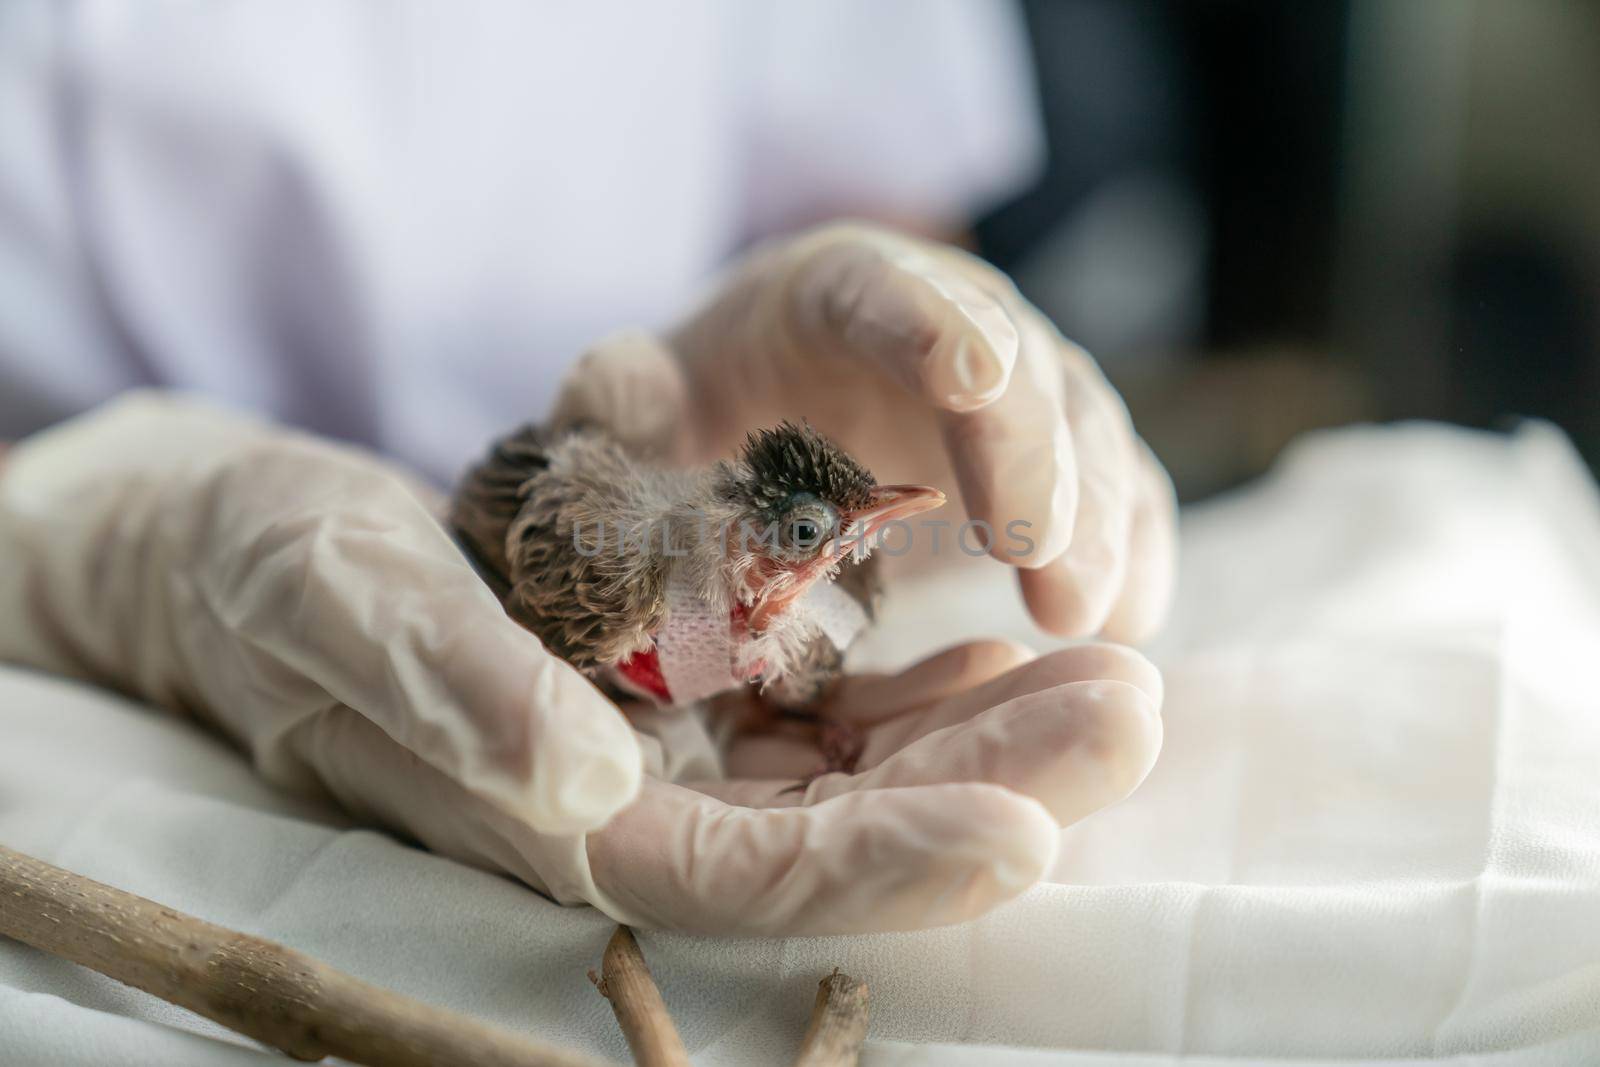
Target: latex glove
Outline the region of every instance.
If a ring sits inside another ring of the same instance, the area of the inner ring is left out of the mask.
[[[1082,646],[1033,660],[1027,651],[1005,643],[973,643],[943,652],[897,676],[846,678],[828,711],[865,729],[866,744],[855,774],[830,774],[795,788],[822,760],[815,743],[766,732],[737,735],[727,752],[728,779],[717,777],[696,719],[670,710],[642,714],[647,772],[640,798],[598,832],[564,837],[539,833],[462,790],[457,782],[414,759],[359,714],[332,714],[312,721],[294,737],[329,780],[370,783],[373,787],[345,802],[409,831],[443,854],[510,872],[563,901],[587,900],[629,925],[738,936],[828,934],[916,929],[970,919],[1021,893],[1047,875],[1055,859],[1060,828],[1128,794],[1146,775],[1162,742],[1160,675],[1134,651],[1114,646]],[[476,811],[465,823],[454,813]]]
[[[1088,355],[1068,341],[994,267],[956,249],[857,224],[837,224],[756,249],[700,312],[661,341],[636,332],[613,337],[592,349],[571,373],[555,412],[558,423],[593,420],[636,446],[659,449],[685,462],[701,463],[730,454],[747,429],[803,416],[892,481],[959,486],[967,514],[994,529],[991,553],[1019,567],[1022,592],[1037,622],[1058,634],[1078,636],[1101,632],[1117,640],[1141,640],[1161,623],[1170,600],[1175,564],[1175,505],[1170,480],[1131,427],[1125,408]],[[1013,521],[1022,522],[1032,549],[1003,533]]]
[[[1144,776],[1160,744],[1160,677],[1133,652],[1081,647],[1035,661],[1011,645],[970,645],[935,658],[897,679],[848,679],[830,711],[861,724],[868,738],[858,774],[823,776],[802,791],[785,788],[821,761],[816,747],[756,732],[737,735],[727,750],[728,779],[700,719],[671,709],[638,713],[638,735],[592,687],[512,623],[432,518],[425,492],[370,456],[202,408],[144,396],[25,442],[0,476],[0,655],[109,684],[217,723],[241,742],[268,776],[289,785],[319,784],[351,809],[406,832],[443,854],[514,875],[564,903],[588,902],[631,924],[729,934],[803,934],[914,928],[966,919],[1022,892],[1050,869],[1061,826],[1123,796]]]
[[[213,722],[243,744],[268,779],[300,787],[317,776],[308,756],[285,745],[285,737],[307,722],[348,708],[441,774],[530,827],[572,833],[598,826],[636,796],[641,774],[640,750],[624,718],[588,682],[511,622],[404,477],[363,453],[270,427],[230,413],[154,394],[137,395],[16,445],[0,473],[0,658],[96,681]],[[367,783],[336,784],[360,793]]]

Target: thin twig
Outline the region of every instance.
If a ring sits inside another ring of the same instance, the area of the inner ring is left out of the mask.
[[[869,993],[867,985],[836,970],[820,982],[809,1025],[793,1067],[855,1067],[867,1031],[869,1012]]]
[[[0,934],[69,960],[199,1014],[304,1061],[332,1055],[360,1064],[406,1067],[469,1064],[497,1067],[600,1067],[591,1057],[548,1046],[359,980],[281,944],[220,927],[0,846]]]
[[[589,970],[589,978],[610,1003],[638,1067],[689,1067],[688,1055],[672,1022],[635,938],[628,927],[620,925],[605,948],[600,975]]]

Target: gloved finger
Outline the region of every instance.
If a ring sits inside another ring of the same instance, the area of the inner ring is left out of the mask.
[[[561,903],[587,902],[594,893],[583,854],[583,835],[545,835],[501,806],[463,787],[458,781],[422,760],[359,713],[343,706],[298,723],[284,738],[285,747],[309,766],[343,808],[363,819],[399,831],[441,855],[484,869],[510,874]]]
[[[625,330],[611,334],[589,347],[566,373],[548,422],[552,429],[561,430],[587,425],[599,426],[626,448],[637,455],[682,459],[673,453],[686,423],[691,422],[687,382],[680,361],[659,338],[640,330]]]
[[[758,811],[730,807],[712,798],[648,778],[638,800],[588,837],[543,835],[412,756],[365,719],[343,708],[292,730],[287,742],[313,764],[348,808],[409,832],[440,854],[513,875],[564,903],[589,901],[617,921],[640,926],[728,936],[802,936],[906,930],[964,921],[1020,894],[1041,879],[1053,863],[1059,840],[1057,825],[1036,802],[991,785],[954,785],[857,795],[802,809]]]
[[[638,799],[602,829],[585,837],[543,835],[413,756],[364,718],[344,708],[295,727],[286,742],[316,768],[346,807],[411,834],[437,852],[475,865],[510,873],[564,903],[588,901],[620,923],[726,936],[801,936],[905,930],[964,921],[1022,893],[1050,870],[1058,845],[1058,827],[1038,803],[991,785],[949,785],[852,796],[806,808],[759,811],[729,807],[713,798],[648,778]]]
[[[1043,628],[1061,636],[1085,636],[1101,630],[1125,581],[1129,542],[1139,474],[1132,429],[1125,410],[1085,353],[1058,336],[1054,340],[1066,368],[1065,415],[1077,460],[1078,492],[1071,541],[1063,553],[1040,568],[1019,572],[1018,579],[1030,613]]]
[[[1170,477],[1145,443],[1138,442],[1140,473],[1127,555],[1128,564],[1123,588],[1104,627],[1105,634],[1111,641],[1138,642],[1153,634],[1165,618],[1173,597],[1177,559],[1177,501]]]
[[[1141,690],[1158,712],[1163,699],[1163,682],[1159,672],[1143,655],[1128,647],[1106,643],[1092,643],[1056,650],[1033,659],[991,679],[924,708],[916,713],[871,727],[857,765],[861,769],[870,768],[905,747],[933,733],[965,722],[993,708],[1025,695],[1073,683],[1106,680],[1122,682]],[[844,722],[854,721],[855,709],[839,704],[829,704],[829,715]]]
[[[684,788],[649,779],[639,800],[588,839],[588,861],[602,908],[620,920],[652,927],[736,936],[823,935],[918,929],[964,921],[1020,894],[1050,870],[1058,844],[1058,827],[1038,803],[994,785],[956,784],[852,794],[812,806],[759,810],[736,807]]]
[[[868,730],[855,769],[865,772],[931,734],[953,728],[1006,703],[1070,683],[1104,680],[1122,681],[1141,690],[1158,711],[1162,700],[1162,679],[1154,666],[1133,649],[1111,644],[1082,645],[1038,657],[1006,642],[974,642],[935,655],[896,676],[870,681],[847,680],[823,710],[831,721]],[[814,724],[784,724],[776,731],[740,738],[728,750],[725,781],[695,781],[688,784],[734,803],[762,805],[803,802],[805,795],[794,789],[795,783],[822,768],[821,727]],[[924,698],[918,705],[896,707],[892,716],[879,716],[879,698],[894,700],[896,688]],[[967,684],[934,696],[956,667],[964,670]],[[1001,667],[1007,657],[1014,661],[1010,667]]]
[[[846,675],[821,710],[834,723],[845,723],[855,729],[870,727],[902,715],[913,715],[944,699],[975,688],[1036,657],[1031,650],[1013,641],[981,640],[960,644],[936,653],[896,674]],[[773,719],[770,711],[763,715],[752,694],[740,694],[745,705],[739,715],[755,727],[738,733],[726,750],[723,775],[673,776],[673,780],[696,777],[756,780],[775,783],[769,791],[787,788],[823,767],[822,732],[834,726]],[[715,794],[734,798],[713,788]]]
[[[1060,372],[1030,353],[1019,361],[1008,388],[1001,397],[979,410],[967,413],[942,413],[939,418],[943,443],[960,491],[965,513],[987,536],[991,556],[1024,569],[1043,567],[1066,551],[1074,535],[1085,458],[1077,455],[1074,435],[1063,412]],[[1032,329],[1024,325],[1025,342]]]
[[[1079,507],[1079,470],[1088,460],[1077,455],[1069,419],[1064,419],[1060,352],[1066,346],[1051,323],[1020,295],[1009,278],[991,265],[959,248],[933,244],[927,250],[937,261],[971,279],[973,284],[1006,307],[1018,330],[1019,348],[1013,379],[1004,396],[969,421],[945,414],[941,420],[945,444],[969,517],[989,524],[994,533],[990,552],[999,560],[1027,569],[1042,567],[1060,556],[1072,538]]]
[[[937,652],[896,674],[850,675],[842,679],[827,703],[827,715],[866,727],[920,709],[951,696],[967,692],[1036,658],[1034,651],[1017,642],[994,638],[966,642]]]
[[[962,272],[948,268],[919,243],[886,231],[852,225],[824,227],[793,245],[794,266],[787,276],[778,271],[771,279],[785,294],[778,326],[789,325],[793,352],[805,359],[818,352],[831,352],[862,360],[937,409],[968,412],[998,399],[1006,390],[1017,355],[1017,330],[1004,306]]]
[[[1158,711],[1163,699],[1163,680],[1154,666],[1135,650],[1113,644],[1087,644],[1036,657],[1030,653],[1011,669],[1000,669],[1002,654],[1020,658],[1025,650],[1005,642],[976,642],[940,652],[899,674],[869,681],[847,680],[823,710],[831,721],[868,729],[856,767],[867,771],[928,735],[957,726],[1006,703],[1048,689],[1078,682],[1116,679],[1140,689]],[[794,728],[741,738],[731,746],[726,763],[728,781],[697,781],[688,784],[737,804],[800,803],[805,797],[793,789],[796,781],[817,771],[822,759],[816,724],[793,724]],[[893,716],[874,718],[879,697],[893,698],[896,689],[929,697],[916,706],[897,708]],[[957,665],[965,665],[968,685],[950,691],[943,699],[931,696]]]
[[[920,736],[855,774],[833,773],[819,776],[798,791],[789,783],[722,781],[693,786],[733,803],[756,807],[819,803],[850,792],[931,785],[946,782],[989,782],[1038,799],[1063,826],[1126,796],[1146,776],[1160,748],[1162,729],[1157,703],[1142,689],[1121,681],[1097,680],[1066,683],[1050,689],[1024,691],[963,721]]]
[[[1081,681],[1021,695],[962,722],[916,739],[861,773],[823,775],[813,780],[804,789],[802,803],[817,803],[851,792],[889,790],[948,782],[989,782],[1040,801],[1060,825],[1067,825],[1128,795],[1146,777],[1161,746],[1162,724],[1156,705],[1143,690],[1118,680]]]
[[[676,780],[688,787],[719,797],[731,803],[768,806],[766,798],[795,787],[796,783],[824,768],[826,762],[822,752],[820,724],[780,723],[770,730],[740,737],[729,746],[724,758],[722,774],[690,776]],[[742,783],[759,783],[758,787],[746,788]]]
[[[199,532],[194,566],[205,607],[221,623],[207,640],[211,657],[239,659],[239,672],[216,672],[222,690],[206,694],[211,707],[238,705],[237,678],[253,678],[314,716],[333,703],[353,708],[410,751],[460,783],[539,828],[559,832],[592,829],[632,798],[641,775],[638,745],[621,714],[590,683],[512,622],[426,510],[399,482],[347,450],[297,440],[251,449],[219,469],[206,493],[213,502]],[[259,723],[234,723],[245,736],[254,732],[258,759],[274,759]]]
[[[816,374],[815,352],[835,352],[873,367],[939,412],[941,432],[969,519],[986,525],[995,557],[1022,566],[1039,566],[1061,553],[1070,539],[1077,480],[1070,435],[1061,414],[1059,369],[1025,357],[1026,326],[1014,309],[1023,305],[1008,281],[978,261],[876,229],[847,226],[827,228],[801,242],[792,276],[780,281],[788,294],[786,321],[793,323],[790,375]]]

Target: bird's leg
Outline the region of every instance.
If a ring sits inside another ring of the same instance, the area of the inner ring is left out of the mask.
[[[820,720],[819,746],[824,760],[822,768],[816,775],[836,772],[853,773],[865,746],[865,737],[861,730],[853,724],[838,719],[826,717]]]
[[[801,789],[820,776],[831,773],[853,771],[864,746],[864,738],[856,727],[821,710],[842,677],[843,655],[826,637],[818,637],[807,649],[804,656],[781,676],[763,689],[761,702],[772,710],[775,721],[803,724],[814,734],[822,759],[818,768],[802,778],[796,787]]]
[[[859,728],[850,723],[824,715],[777,709],[775,717],[780,720],[803,723],[815,732],[816,743],[822,758],[818,766],[781,793],[802,791],[818,778],[831,773],[853,773],[864,748],[865,738]]]

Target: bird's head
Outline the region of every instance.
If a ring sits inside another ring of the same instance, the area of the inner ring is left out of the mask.
[[[869,471],[836,444],[809,426],[785,422],[775,428],[750,433],[739,459],[718,465],[718,490],[734,513],[727,546],[729,568],[753,630],[760,632],[819,580],[830,580],[846,557],[860,558],[868,552],[885,526],[942,505],[945,498],[940,490],[920,485],[879,485]]]

